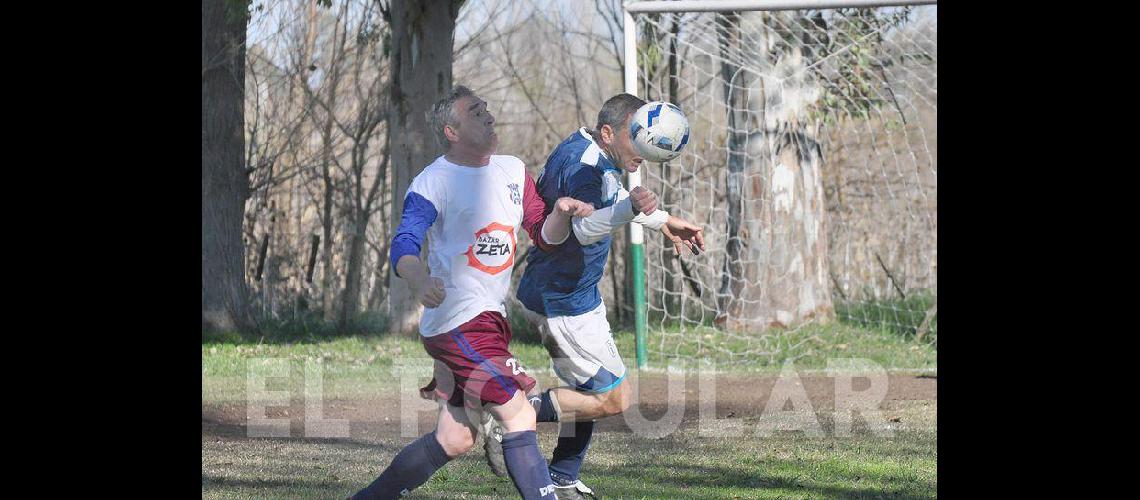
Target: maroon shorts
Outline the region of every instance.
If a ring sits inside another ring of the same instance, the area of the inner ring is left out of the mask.
[[[517,390],[528,392],[536,383],[534,379],[527,375],[522,365],[507,348],[512,335],[508,321],[501,313],[488,311],[479,315],[449,332],[430,337],[421,337],[428,354],[437,361],[433,380],[420,391],[424,395],[433,394],[440,399],[444,399],[452,406],[480,407],[484,404],[503,404],[509,401]]]

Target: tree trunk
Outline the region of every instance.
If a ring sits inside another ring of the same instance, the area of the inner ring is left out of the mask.
[[[335,189],[348,183],[343,179],[338,179],[333,169],[337,166],[337,150],[334,137],[337,120],[336,112],[338,107],[342,77],[342,65],[345,55],[345,45],[347,41],[347,28],[343,28],[339,17],[333,22],[333,40],[331,52],[321,64],[327,66],[327,76],[319,93],[313,96],[313,104],[324,109],[323,119],[320,123],[322,147],[320,157],[323,186],[323,213],[322,228],[326,244],[322,256],[324,268],[322,276],[323,317],[325,321],[339,321],[340,315],[339,306],[342,292],[337,281],[338,268],[333,261],[334,255],[334,224],[341,222],[341,214],[334,213],[337,209]],[[344,256],[343,252],[336,255]]]
[[[745,260],[744,277],[746,284],[736,298],[750,305],[745,315],[731,325],[736,329],[760,330],[769,327],[790,327],[808,320],[829,318],[833,312],[827,270],[827,235],[824,222],[826,212],[821,176],[821,156],[818,143],[796,121],[782,123],[775,139],[773,165],[764,181],[751,182],[748,204],[753,216],[748,219],[748,230],[761,244],[750,245],[742,256]],[[762,137],[752,140],[768,140]]]
[[[680,259],[670,258],[671,253],[670,244],[666,242],[663,246],[662,254],[664,258],[664,295],[659,305],[665,312],[665,320],[680,320],[682,283],[678,273],[683,271],[679,270]],[[677,42],[681,27],[681,14],[674,14],[670,29],[669,46],[667,63],[666,86],[668,90],[666,100],[675,104],[679,102],[679,90],[678,49]],[[671,207],[678,201],[676,191],[672,187],[680,185],[680,169],[671,164],[663,164],[661,176],[664,180],[661,197],[664,206]]]
[[[827,320],[833,314],[828,277],[826,211],[821,169],[822,157],[820,147],[807,124],[807,109],[819,87],[809,76],[800,47],[784,45],[768,26],[789,26],[788,13],[750,15],[743,23],[748,31],[761,30],[762,46],[753,51],[759,59],[750,71],[739,71],[734,80],[736,91],[725,99],[730,106],[729,129],[741,131],[729,137],[727,258],[719,299],[729,306],[721,309],[721,324],[731,330],[761,331],[770,327],[787,328],[812,319]],[[739,44],[730,44],[730,50],[740,50]],[[773,23],[768,16],[779,18]]]
[[[359,307],[361,291],[362,272],[365,250],[367,226],[367,219],[363,221],[356,221],[351,225],[352,229],[349,235],[344,294],[338,322],[338,331],[346,331],[350,321],[359,313]]]
[[[744,284],[742,278],[744,272],[741,262],[742,237],[740,233],[743,204],[744,152],[745,133],[741,130],[743,119],[742,92],[733,90],[733,79],[739,72],[739,67],[729,62],[737,59],[729,57],[730,52],[741,50],[738,29],[736,23],[738,16],[730,13],[718,17],[718,37],[721,49],[721,79],[725,83],[724,92],[728,123],[728,163],[726,185],[727,226],[725,230],[726,258],[722,266],[721,282],[718,291],[716,324],[722,325],[730,318],[740,317],[743,312],[740,307],[739,296]]]
[[[249,333],[254,327],[247,307],[248,299],[244,271],[244,249],[242,231],[245,203],[249,195],[249,181],[244,163],[244,105],[245,33],[248,15],[243,4],[219,0],[203,0],[202,5],[203,38],[202,137],[202,310],[203,328],[209,330],[238,330]]]
[[[386,261],[389,250],[389,245],[385,242],[376,249],[376,264],[372,281],[372,286],[367,303],[367,309],[371,311],[379,309],[381,298],[386,297],[388,269]]]
[[[403,200],[411,180],[442,152],[436,143],[426,121],[426,113],[434,102],[450,91],[452,84],[452,54],[455,23],[462,0],[392,0],[390,8],[392,27],[391,72],[391,103],[388,126],[393,176],[392,223],[398,225],[401,219]],[[389,312],[392,332],[416,336],[422,310],[405,281],[395,276],[393,268],[389,292]]]
[[[367,302],[367,308],[371,311],[377,310],[380,306],[379,301],[381,297],[387,297],[386,292],[388,288],[388,278],[386,261],[389,254],[390,237],[387,236],[395,231],[389,229],[387,211],[381,206],[379,210],[381,231],[380,236],[381,242],[376,248],[376,260],[375,275],[373,279],[373,287]],[[387,194],[387,181],[379,186],[377,202],[382,205]],[[381,164],[380,172],[384,172],[386,178],[389,165],[390,156],[386,154]],[[386,144],[385,150],[390,151]]]
[[[321,280],[322,313],[324,321],[332,321],[334,317],[334,307],[336,292],[334,288],[333,241],[333,227],[334,221],[333,212],[335,208],[333,203],[334,187],[331,170],[332,166],[331,125],[331,116],[325,126],[323,133],[323,143],[321,156],[323,189],[322,208],[322,233],[324,244],[322,251],[322,262],[323,268]]]

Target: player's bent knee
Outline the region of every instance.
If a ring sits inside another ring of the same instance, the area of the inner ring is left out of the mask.
[[[631,406],[631,390],[628,381],[623,381],[617,389],[619,401],[619,412],[624,412]]]
[[[504,404],[492,407],[492,412],[502,425],[505,432],[515,432],[536,429],[536,414],[533,408],[523,395],[520,390],[511,400]]]
[[[605,416],[612,416],[617,415],[627,410],[630,405],[628,382],[624,381],[613,389],[602,395],[601,409]]]
[[[442,448],[449,457],[454,458],[464,454],[471,450],[474,446],[475,442],[475,434],[464,428],[441,433],[437,430],[436,434]]]

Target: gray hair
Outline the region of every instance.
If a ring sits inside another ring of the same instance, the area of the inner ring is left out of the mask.
[[[464,97],[475,96],[472,90],[462,85],[456,85],[449,93],[434,104],[428,114],[428,122],[435,138],[439,145],[446,151],[450,149],[450,143],[444,131],[444,127],[449,125],[454,127],[458,125],[459,116],[454,107],[454,103]]]
[[[603,125],[609,125],[616,130],[626,121],[629,116],[635,112],[647,102],[642,99],[627,93],[624,93],[613,96],[604,103],[599,112],[596,126],[596,130],[600,132]]]

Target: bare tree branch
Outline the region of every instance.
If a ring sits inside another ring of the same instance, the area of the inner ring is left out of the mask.
[[[501,48],[503,49],[508,70],[531,105],[536,115],[540,117],[547,128],[551,136],[555,139],[560,137],[559,133],[550,122],[543,107],[539,106],[531,92],[527,87],[525,80],[519,73],[517,67],[512,59],[509,40],[508,43],[500,43]],[[493,27],[497,34],[499,29]]]

